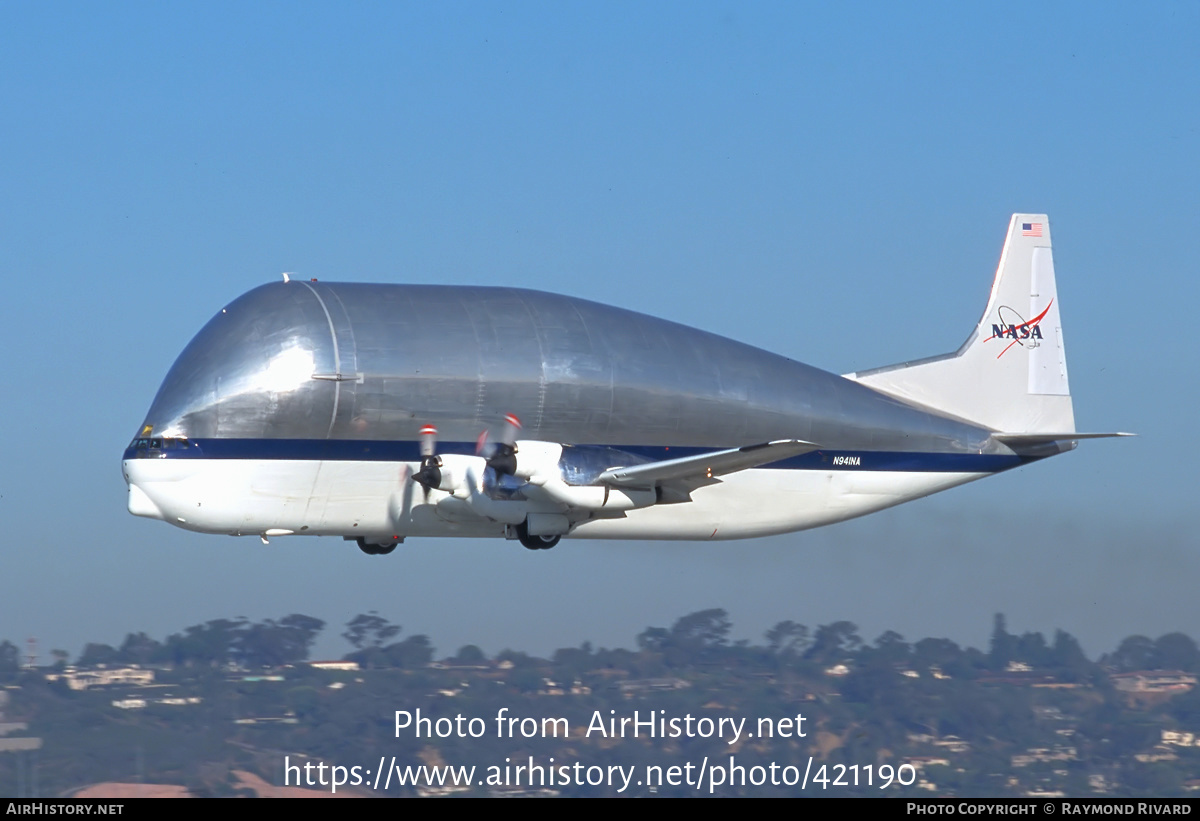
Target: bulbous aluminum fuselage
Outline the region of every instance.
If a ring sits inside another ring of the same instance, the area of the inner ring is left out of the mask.
[[[994,446],[984,429],[902,403],[842,377],[725,338],[646,315],[565,296],[508,288],[323,283],[293,281],[263,285],[235,300],[214,317],[183,351],[158,392],[142,427],[155,435],[194,439],[416,441],[421,424],[436,423],[444,441],[468,442],[507,413],[516,413],[524,423],[523,437],[564,443],[680,447],[725,447],[795,437],[838,449],[978,453]]]

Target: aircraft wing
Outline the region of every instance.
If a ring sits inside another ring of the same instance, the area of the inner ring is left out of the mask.
[[[614,467],[603,472],[597,479],[597,483],[620,487],[652,487],[664,482],[687,479],[711,479],[718,476],[771,463],[816,450],[819,445],[800,440],[779,440],[766,443],[625,467]]]

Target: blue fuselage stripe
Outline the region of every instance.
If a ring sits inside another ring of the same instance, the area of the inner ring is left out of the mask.
[[[184,446],[167,449],[127,448],[124,459],[153,458],[187,459],[416,462],[421,461],[420,444],[414,441],[315,440],[301,439],[193,439]],[[819,450],[762,466],[766,469],[989,473],[1004,471],[1042,458],[1008,454]],[[719,448],[691,447],[658,447],[621,445],[613,447],[650,461],[680,458],[712,451]],[[448,443],[439,443],[438,449],[440,454],[475,454],[475,443]]]

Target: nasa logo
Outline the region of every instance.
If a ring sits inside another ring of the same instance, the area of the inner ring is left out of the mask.
[[[994,339],[1008,339],[1013,340],[997,355],[997,359],[1004,355],[1014,344],[1030,349],[1038,347],[1043,337],[1039,324],[1047,314],[1054,300],[1051,301],[1044,310],[1031,320],[1025,321],[1017,311],[1010,307],[1002,305],[997,308],[998,323],[991,323],[992,335],[985,342]]]

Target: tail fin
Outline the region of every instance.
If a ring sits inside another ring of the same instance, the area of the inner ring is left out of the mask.
[[[1045,215],[1017,214],[1012,217],[986,309],[974,331],[956,353],[846,375],[867,386],[887,394],[1000,431],[1015,433],[1073,432],[1075,428],[1067,375],[1063,337],[1055,281],[1048,220]]]

